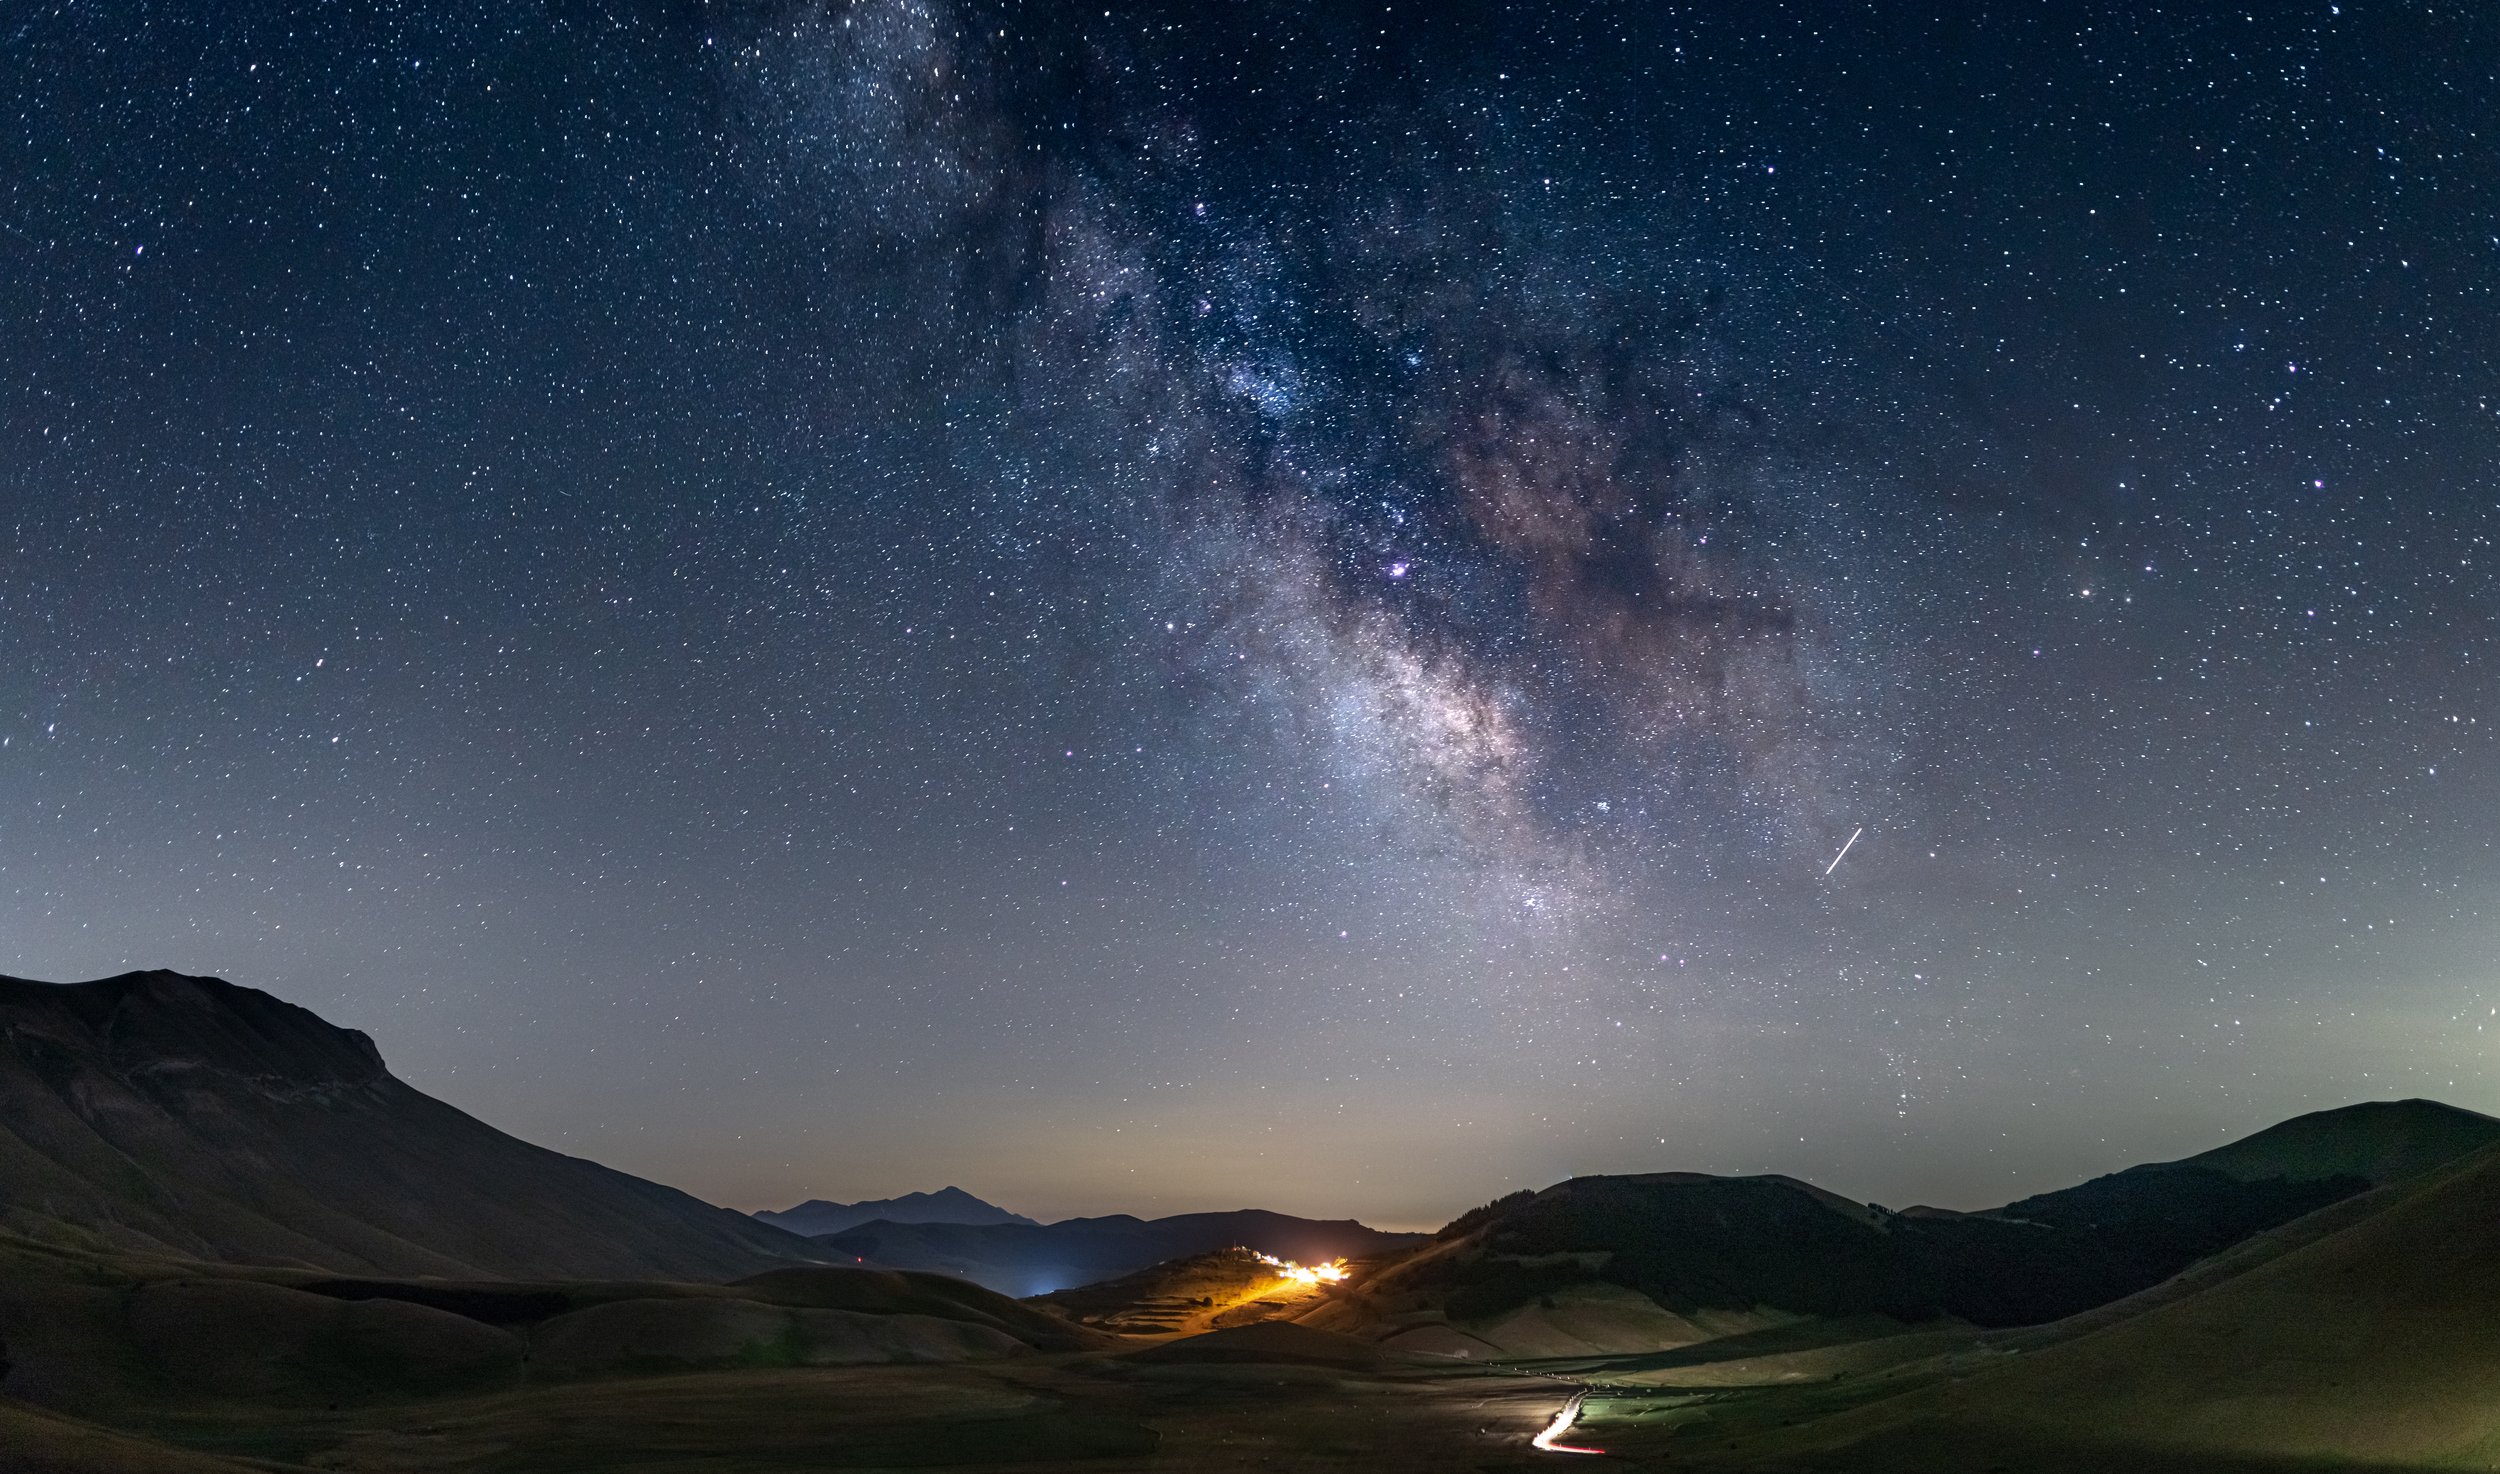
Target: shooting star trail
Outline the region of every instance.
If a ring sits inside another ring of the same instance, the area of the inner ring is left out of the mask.
[[[1855,830],[1823,872],[1828,877],[1835,869],[1864,831],[1862,826]]]

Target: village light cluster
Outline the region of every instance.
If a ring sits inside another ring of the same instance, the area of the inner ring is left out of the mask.
[[[1279,1277],[1300,1286],[1314,1288],[1323,1283],[1339,1283],[1347,1278],[1345,1260],[1341,1259],[1314,1266],[1306,1266],[1258,1251],[1252,1251],[1258,1261],[1277,1270]]]

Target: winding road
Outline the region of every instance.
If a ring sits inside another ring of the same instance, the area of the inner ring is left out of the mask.
[[[1573,1395],[1543,1430],[1532,1439],[1532,1446],[1541,1451],[1568,1454],[1601,1454],[1605,1451],[1597,1448],[1564,1444],[1556,1441],[1576,1423],[1586,1397],[1585,1391]]]

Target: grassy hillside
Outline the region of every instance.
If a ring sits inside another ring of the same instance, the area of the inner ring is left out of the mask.
[[[1780,1177],[1714,1178],[1690,1174],[1579,1178],[1493,1212],[1361,1283],[1353,1296],[1311,1313],[1313,1323],[1431,1351],[1517,1357],[1660,1349],[1765,1328],[1785,1320],[1878,1317],[1897,1325],[1946,1320],[1993,1328],[2047,1322],[2149,1287],[2210,1253],[2366,1187],[2358,1178],[2245,1182],[2198,1167],[2173,1167],[2106,1178],[1988,1215],[1889,1214]]]
[[[0,1468],[11,1474],[336,1474],[584,1474],[620,1468],[647,1474],[813,1474],[824,1469],[1094,1467],[1180,1471],[1472,1469],[1521,1450],[1557,1397],[1549,1381],[1484,1378],[1467,1369],[1394,1367],[1370,1346],[1287,1325],[1207,1337],[1159,1359],[1104,1355],[1111,1339],[958,1281],[878,1271],[793,1268],[732,1285],[393,1281],[95,1254],[0,1237],[0,1323],[18,1363],[0,1386]]]
[[[1798,1320],[2000,1328],[2048,1324],[2147,1291],[2196,1264],[2322,1209],[2500,1140],[2500,1121],[2424,1100],[2359,1105],[2300,1117],[2187,1161],[2139,1166],[1983,1213],[1876,1209],[1784,1177],[1722,1178],[1686,1173],[1582,1178],[1486,1204],[1304,1319],[1418,1351],[1468,1357],[1576,1357],[1672,1350],[1733,1335],[1759,1334]]]
[[[9,1474],[260,1474],[253,1465],[179,1449],[133,1437],[0,1398],[0,1450]]]
[[[338,1429],[408,1408],[520,1399],[544,1405],[575,1387],[678,1375],[1000,1363],[1103,1347],[1109,1338],[970,1285],[933,1277],[839,1268],[782,1269],[736,1285],[607,1282],[505,1283],[358,1279],[77,1251],[0,1235],[0,1335],[8,1364],[0,1382],[0,1469],[124,1471],[153,1468],[147,1438],[224,1454],[298,1462],[336,1442]],[[161,1466],[180,1474],[224,1466],[166,1455]],[[19,1449],[51,1450],[42,1464],[22,1463]],[[72,1419],[111,1425],[111,1435]]]
[[[2491,1468],[2500,1447],[2500,1274],[2500,1147],[2492,1147],[2360,1206],[2334,1230],[2120,1318],[1975,1371],[1783,1432],[1716,1448],[1699,1438],[1690,1452],[1730,1467],[1886,1471],[2169,1469],[2228,1470]]]

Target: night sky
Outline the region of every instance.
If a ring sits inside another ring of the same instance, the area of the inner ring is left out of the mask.
[[[373,1034],[399,1074],[509,1131],[747,1208],[960,1185],[1034,1215],[1257,1206],[1411,1226],[1577,1171],[1784,1170],[1877,1202],[1982,1206],[2354,1099],[2425,1095],[2500,1112],[2500,296],[2500,12],[2485,4],[1528,6],[506,3],[33,0],[0,9],[0,971],[64,980],[161,965],[257,985]]]

